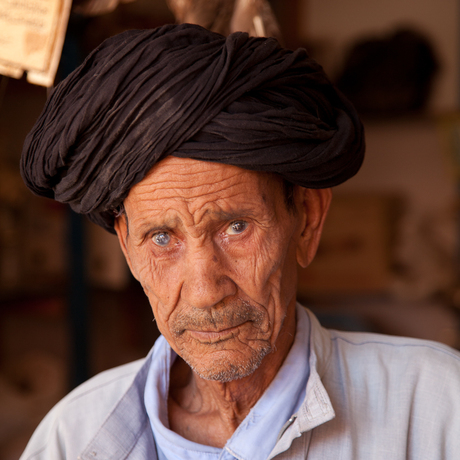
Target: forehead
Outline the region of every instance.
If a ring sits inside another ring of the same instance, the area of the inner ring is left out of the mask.
[[[282,180],[274,174],[250,171],[234,166],[185,158],[169,156],[158,163],[150,170],[146,177],[132,188],[125,203],[135,207],[152,206],[152,202],[162,203],[166,200],[180,200],[198,209],[206,203],[218,202],[222,205],[226,202],[238,201],[247,203],[272,204],[282,198]]]

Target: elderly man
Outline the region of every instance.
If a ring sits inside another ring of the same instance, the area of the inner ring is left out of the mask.
[[[226,38],[193,25],[166,26],[152,31],[131,31],[105,41],[52,95],[25,144],[21,167],[25,181],[34,192],[66,203],[117,235],[131,271],[143,286],[162,334],[146,359],[100,374],[73,391],[48,414],[29,443],[22,459],[300,459],[325,460],[452,459],[460,457],[460,355],[446,346],[417,340],[323,330],[313,315],[296,302],[296,264],[306,267],[314,257],[331,197],[330,188],[355,174],[361,165],[364,150],[362,126],[351,104],[333,88],[318,65],[301,50],[293,52],[280,48],[274,39],[251,38],[240,32]]]

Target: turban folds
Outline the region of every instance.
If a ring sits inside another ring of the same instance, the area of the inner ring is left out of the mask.
[[[231,164],[245,169],[277,173],[290,182],[309,188],[323,188],[337,185],[355,174],[362,163],[364,152],[364,138],[362,125],[353,107],[329,82],[322,69],[303,49],[292,51],[282,48],[275,39],[250,37],[241,31],[225,37],[194,25],[166,25],[153,30],[128,31],[108,39],[89,55],[84,63],[54,89],[41,115],[25,141],[21,161],[21,172],[27,186],[37,194],[70,204],[76,212],[87,214],[92,220],[113,233],[114,209],[121,204],[132,186],[143,179],[152,166],[167,155]]]

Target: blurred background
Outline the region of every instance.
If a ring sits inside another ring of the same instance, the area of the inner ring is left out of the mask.
[[[335,189],[333,203],[317,258],[307,270],[299,270],[298,298],[318,315],[324,326],[349,330],[360,330],[433,339],[459,349],[460,273],[459,249],[460,235],[459,184],[460,156],[460,17],[458,0],[259,0],[135,0],[118,4],[117,0],[74,0],[56,82],[73,70],[93,48],[106,38],[127,29],[154,27],[171,22],[194,22],[223,33],[244,28],[254,34],[277,36],[288,48],[304,47],[321,63],[332,80],[354,102],[363,119],[367,137],[367,154],[363,168],[356,177]],[[99,371],[145,356],[158,334],[147,300],[129,273],[115,237],[73,213],[66,206],[31,195],[20,179],[18,163],[24,139],[44,105],[49,89],[28,83],[26,76],[16,79],[0,75],[0,460],[18,459],[31,433],[49,408],[74,386]]]

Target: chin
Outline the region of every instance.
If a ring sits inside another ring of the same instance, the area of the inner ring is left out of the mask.
[[[228,357],[228,352],[221,353],[225,356],[216,357],[214,352],[209,360],[203,360],[196,362],[192,359],[183,358],[191,368],[200,378],[225,383],[235,380],[241,379],[250,375],[258,369],[262,362],[265,356],[272,352],[272,347],[266,343],[256,350],[252,350],[251,355],[242,360],[239,353],[236,358]]]

